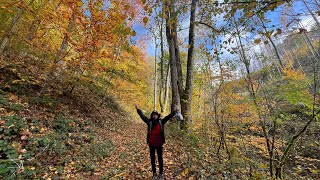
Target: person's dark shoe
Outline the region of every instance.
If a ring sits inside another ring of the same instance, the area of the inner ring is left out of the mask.
[[[153,180],[157,180],[157,175],[158,174],[154,173],[152,179]]]
[[[158,178],[160,179],[158,180],[164,180],[163,175],[161,173]]]

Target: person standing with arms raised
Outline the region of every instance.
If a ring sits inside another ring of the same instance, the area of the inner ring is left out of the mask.
[[[146,123],[148,127],[147,136],[147,143],[149,146],[150,153],[150,157],[153,175],[153,179],[156,179],[157,177],[155,161],[155,151],[157,151],[159,166],[160,173],[158,177],[159,179],[163,179],[163,144],[165,143],[165,139],[164,126],[168,120],[169,120],[175,116],[176,112],[176,111],[173,112],[167,116],[162,119],[161,120],[160,114],[156,111],[155,110],[151,113],[150,118],[147,118],[143,113],[138,107],[139,106],[135,105],[137,112],[142,120]]]

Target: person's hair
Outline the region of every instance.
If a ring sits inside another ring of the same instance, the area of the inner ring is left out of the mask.
[[[150,116],[152,117],[154,114],[158,115],[159,119],[161,117],[161,113],[160,115],[155,109],[154,112],[153,110]]]

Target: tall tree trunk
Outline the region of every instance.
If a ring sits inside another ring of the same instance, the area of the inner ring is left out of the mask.
[[[191,110],[192,102],[193,78],[194,60],[194,41],[195,31],[194,33],[195,25],[195,20],[196,4],[197,0],[192,0],[191,4],[190,17],[189,39],[187,62],[187,63],[186,84],[184,92],[181,99],[182,113],[185,119],[181,125],[181,129],[187,129],[188,124],[192,124],[192,114]]]
[[[164,75],[164,53],[163,36],[163,18],[160,25],[160,54],[161,52],[160,59],[160,90],[159,88],[160,93],[159,97],[160,111],[162,114],[164,111],[164,98],[166,98],[162,96],[164,96],[164,82],[165,84]]]
[[[180,51],[178,37],[178,33],[177,29],[178,25],[178,13],[177,15],[174,8],[174,4],[175,0],[171,0],[171,2],[173,6],[171,7],[172,9],[173,14],[174,14],[172,18],[172,33],[174,44],[175,52],[176,64],[178,76],[178,79],[177,84],[180,96],[181,99],[183,97],[184,89],[184,81],[181,64]],[[181,111],[183,108],[184,107],[181,107]]]
[[[171,108],[171,112],[177,110],[181,110],[180,99],[180,97],[178,85],[178,75],[176,57],[176,52],[174,39],[174,35],[171,24],[174,19],[172,16],[173,10],[172,12],[173,0],[169,0],[164,2],[167,7],[166,12],[167,17],[166,20],[166,33],[167,41],[169,49],[169,55],[171,74],[171,81],[172,95],[171,93],[172,99]]]
[[[157,40],[156,34],[154,34],[155,40],[155,55],[154,59],[155,57],[154,61],[155,59],[154,66],[154,110],[156,110],[157,98],[157,47],[156,38]]]

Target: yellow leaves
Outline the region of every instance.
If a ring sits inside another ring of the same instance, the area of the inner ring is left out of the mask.
[[[260,163],[258,164],[259,168],[264,169],[265,169],[269,166],[263,163]]]
[[[42,127],[40,130],[40,133],[44,133],[45,131],[44,127],[43,129]]]
[[[147,24],[149,20],[148,17],[144,17],[143,19],[143,23],[146,25]]]
[[[315,169],[310,169],[309,167],[310,172],[315,175],[317,175],[319,172],[319,170]]]
[[[250,10],[247,14],[246,12],[246,17],[248,17],[248,18],[253,16],[255,14],[251,11]]]
[[[175,163],[171,160],[169,161],[165,164],[172,165]]]
[[[306,79],[306,75],[299,69],[298,70],[294,70],[290,67],[290,63],[289,66],[288,64],[284,70],[283,69],[284,74],[284,78],[288,80],[299,81]]]
[[[30,170],[35,170],[35,167],[33,166],[28,166],[27,168]]]
[[[127,173],[125,172],[121,172],[123,173],[120,173],[114,176],[114,178],[117,177],[121,177],[125,174]]]
[[[187,168],[183,170],[180,175],[183,177],[184,177],[189,174],[189,168]]]

